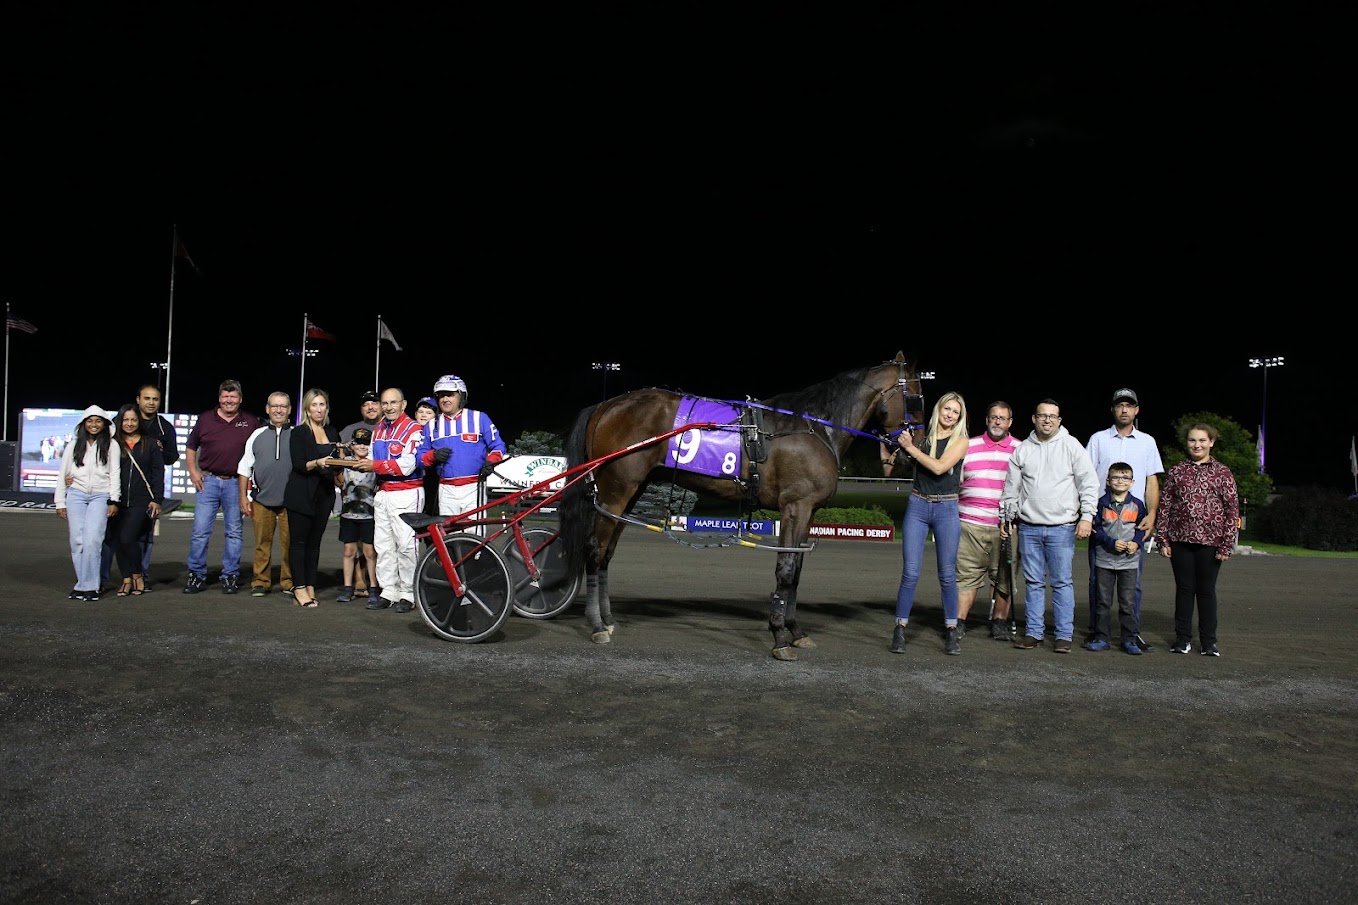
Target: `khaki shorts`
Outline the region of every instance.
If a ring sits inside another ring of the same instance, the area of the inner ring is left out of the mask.
[[[989,528],[962,520],[960,538],[956,564],[957,587],[967,589],[979,589],[994,583],[1003,596],[1012,597],[1010,574],[1001,559],[1002,543],[998,527]],[[1015,539],[1011,537],[1011,547],[1016,547]]]

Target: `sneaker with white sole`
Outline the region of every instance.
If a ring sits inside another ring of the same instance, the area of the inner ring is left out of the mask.
[[[1220,653],[1217,644],[1211,643],[1203,646],[1202,650],[1200,652],[1202,656],[1220,657]]]
[[[199,593],[205,589],[206,583],[206,576],[200,576],[191,572],[182,591],[184,594],[194,594]]]
[[[1188,654],[1191,650],[1191,643],[1187,641],[1175,641],[1170,647],[1171,652],[1179,654]]]

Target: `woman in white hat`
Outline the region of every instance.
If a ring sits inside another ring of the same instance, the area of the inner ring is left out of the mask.
[[[77,583],[67,598],[73,600],[98,601],[100,596],[100,560],[108,519],[115,515],[121,496],[121,457],[112,441],[111,420],[102,408],[90,405],[83,413],[73,439],[64,447],[54,498],[57,515],[68,523],[71,552]]]

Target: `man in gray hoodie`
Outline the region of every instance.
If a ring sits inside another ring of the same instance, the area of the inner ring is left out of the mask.
[[[255,541],[251,597],[265,597],[272,587],[272,550],[275,532],[278,536],[280,550],[280,584],[285,594],[290,594],[293,587],[289,558],[289,525],[283,495],[291,470],[290,432],[292,428],[290,395],[276,390],[268,396],[267,423],[250,434],[238,470],[241,513],[252,519]]]
[[[1032,418],[1035,430],[1017,447],[1009,463],[1001,499],[1001,537],[1007,537],[1017,523],[1018,548],[1025,582],[1026,633],[1014,646],[1028,651],[1041,645],[1044,632],[1047,584],[1050,579],[1057,653],[1069,653],[1073,644],[1074,614],[1073,563],[1077,539],[1087,539],[1091,535],[1096,506],[1101,491],[1098,478],[1083,445],[1061,426],[1060,406],[1050,397],[1039,402]]]

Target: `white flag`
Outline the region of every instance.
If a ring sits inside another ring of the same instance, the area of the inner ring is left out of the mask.
[[[396,341],[392,333],[385,323],[379,317],[379,339],[389,341],[397,351],[403,351]]]

